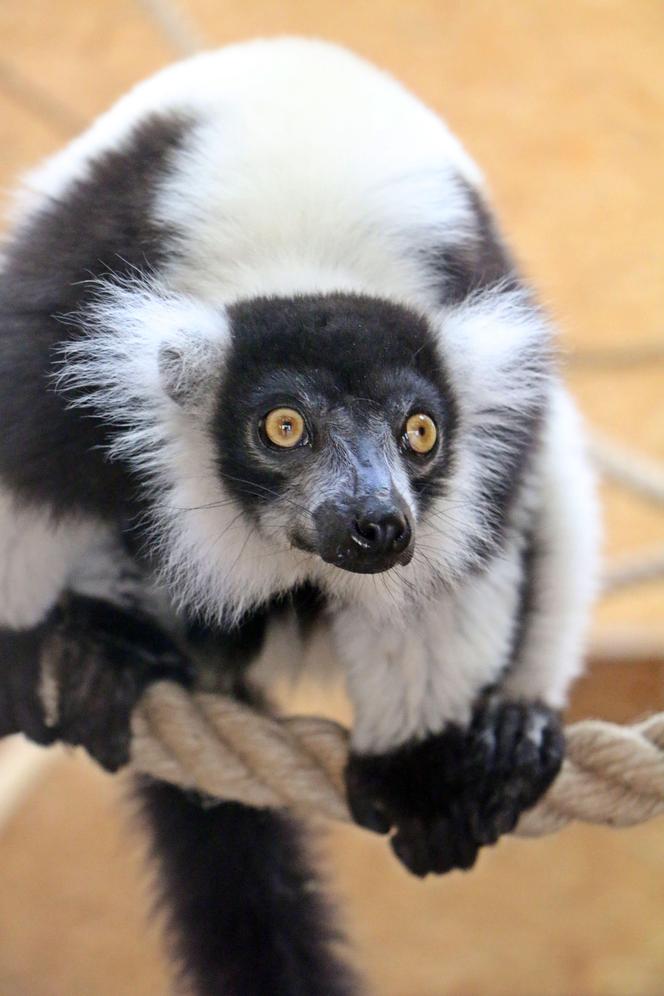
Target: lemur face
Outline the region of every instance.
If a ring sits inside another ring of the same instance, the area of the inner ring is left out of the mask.
[[[451,457],[454,426],[454,402],[426,321],[403,307],[373,299],[341,294],[333,296],[255,299],[230,308],[231,342],[212,426],[217,449],[217,466],[226,490],[234,494],[264,536],[314,554],[341,569],[358,573],[378,573],[409,562],[415,549],[417,523],[428,502],[440,492]]]

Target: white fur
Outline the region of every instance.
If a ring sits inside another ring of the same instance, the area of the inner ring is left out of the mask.
[[[29,628],[41,622],[74,574],[97,535],[99,527],[95,524],[72,518],[55,522],[48,513],[23,507],[7,490],[0,488],[0,625],[20,629]]]
[[[591,606],[597,587],[600,518],[593,478],[585,449],[583,426],[574,406],[566,392],[559,387],[553,394],[552,409],[539,459],[533,476],[537,505],[536,513],[533,611],[518,664],[507,678],[506,693],[530,699],[538,698],[555,708],[564,707],[571,682],[582,670],[584,644]]]
[[[479,691],[498,677],[508,658],[513,632],[513,618],[518,603],[519,546],[514,542],[483,575],[469,579],[455,589],[423,604],[419,610],[413,605],[405,619],[398,614],[378,627],[368,626],[365,614],[353,608],[340,612],[333,623],[340,654],[347,666],[349,692],[354,705],[353,746],[356,751],[378,753],[411,739],[439,732],[449,721],[465,725]]]
[[[545,387],[542,381],[548,374],[523,373],[524,358],[533,352],[546,350],[550,335],[548,324],[521,291],[503,292],[494,288],[486,292],[475,294],[457,306],[440,311],[434,318],[444,362],[450,372],[458,413],[458,445],[446,494],[437,500],[434,509],[436,541],[432,559],[445,577],[461,576],[475,566],[473,548],[490,537],[488,513],[480,495],[480,485],[503,473],[505,452],[501,440],[489,437],[499,410],[524,418],[536,407]]]
[[[417,251],[463,241],[473,234],[473,219],[453,177],[460,174],[474,187],[481,182],[479,171],[443,123],[395,80],[346,50],[323,42],[288,38],[235,45],[201,55],[166,69],[136,87],[79,138],[26,178],[16,214],[29,214],[45,200],[63,196],[71,183],[86,176],[95,157],[124,143],[139,120],[151,114],[191,116],[198,123],[191,139],[175,156],[175,174],[161,185],[156,215],[178,231],[183,252],[170,266],[169,285],[217,304],[257,294],[331,290],[356,290],[428,304],[433,300],[432,282],[415,258]]]
[[[47,509],[27,508],[7,489],[0,487],[0,627],[19,629],[30,628],[41,623],[65,589],[92,597],[101,598],[119,605],[138,607],[159,616],[166,622],[169,614],[164,612],[163,596],[153,584],[148,581],[125,552],[110,529],[101,523],[80,517],[54,518]]]
[[[204,113],[217,118],[229,129],[251,119],[251,125],[280,135],[281,145],[294,141],[293,149],[306,154],[323,133],[338,152],[341,144],[382,140],[389,147],[374,145],[372,163],[385,151],[407,162],[422,156],[424,150],[436,151],[439,159],[441,150],[473,184],[480,182],[481,173],[452,132],[396,79],[348,50],[326,41],[293,37],[282,37],[237,43],[175,63],[136,85],[80,137],[29,175],[26,184],[35,191],[58,197],[72,181],[84,174],[85,164],[109,146],[119,145],[137,122],[153,112]]]

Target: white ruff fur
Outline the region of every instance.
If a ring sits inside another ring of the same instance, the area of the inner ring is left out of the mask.
[[[583,651],[591,606],[597,590],[600,537],[600,517],[594,479],[585,447],[584,427],[568,394],[560,389],[554,392],[551,411],[538,460],[534,468],[531,501],[535,501],[538,512],[532,602],[532,620],[525,636],[518,667],[511,672],[504,684],[508,693],[528,699],[539,698],[557,709],[566,705],[568,689],[583,667]]]
[[[60,379],[84,391],[85,403],[121,427],[111,454],[130,460],[145,479],[154,507],[152,538],[163,565],[163,579],[179,605],[197,609],[213,620],[235,621],[248,609],[302,581],[311,580],[321,585],[334,601],[360,603],[368,614],[387,618],[414,599],[456,581],[478,564],[473,554],[473,541],[485,540],[488,529],[478,489],[500,465],[502,444],[484,445],[482,455],[475,448],[476,434],[498,406],[526,413],[538,387],[521,376],[517,359],[545,330],[518,295],[481,295],[432,319],[437,325],[441,348],[458,382],[459,421],[455,463],[447,496],[434,500],[432,513],[421,521],[419,537],[427,554],[418,551],[410,564],[378,579],[340,571],[274,537],[260,534],[225,488],[215,462],[206,409],[185,410],[168,396],[159,367],[159,351],[165,346],[191,344],[191,366],[219,370],[230,338],[226,313],[168,291],[154,282],[137,282],[99,287],[97,302],[81,316],[90,335],[67,346]]]

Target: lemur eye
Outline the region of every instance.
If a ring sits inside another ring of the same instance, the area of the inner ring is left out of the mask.
[[[423,413],[411,414],[406,421],[404,429],[404,439],[407,445],[415,452],[419,454],[426,454],[432,451],[437,441],[438,433],[434,421],[427,415]]]
[[[296,410],[291,408],[276,408],[269,412],[265,417],[262,424],[263,431],[268,441],[274,445],[283,448],[293,448],[303,441],[305,434],[305,424],[303,416]]]

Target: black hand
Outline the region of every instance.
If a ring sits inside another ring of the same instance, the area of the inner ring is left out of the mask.
[[[132,710],[148,684],[163,678],[189,684],[192,679],[188,663],[172,640],[151,620],[125,611],[98,600],[72,594],[59,607],[55,621],[42,649],[42,685],[48,698],[49,682],[57,692],[57,700],[50,705],[54,713],[54,728],[59,739],[74,745],[82,745],[106,770],[115,771],[129,761],[130,724]]]
[[[22,733],[35,742],[44,745],[51,744],[56,738],[54,732],[46,723],[40,693],[40,658],[43,641],[49,630],[48,621],[33,628],[21,630],[0,629],[0,738],[15,733]]]
[[[443,873],[454,868],[467,869],[474,865],[480,846],[495,843],[501,834],[511,832],[523,811],[536,803],[558,773],[564,752],[564,740],[557,715],[540,704],[514,703],[488,698],[479,704],[467,729],[451,725],[445,731],[420,742],[410,743],[383,755],[351,755],[346,773],[349,803],[356,822],[380,833],[396,828],[391,843],[396,855],[413,873],[422,876],[430,872]]]

